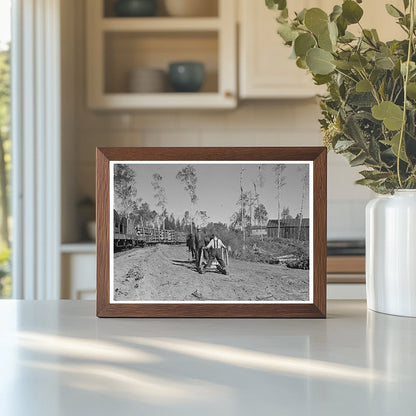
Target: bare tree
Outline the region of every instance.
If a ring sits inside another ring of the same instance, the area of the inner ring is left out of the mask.
[[[282,164],[278,164],[273,167],[273,168],[275,175],[276,196],[277,202],[278,225],[278,238],[280,238],[280,232],[281,212],[281,208],[280,210],[281,202],[281,196],[283,187],[286,185],[286,179],[287,179],[283,174],[283,173],[286,168],[286,166]]]
[[[199,225],[201,227],[205,227],[208,223],[210,218],[207,214],[207,211],[203,211],[200,210],[196,211],[196,219],[197,225]]]
[[[268,214],[266,209],[264,205],[263,204],[259,204],[255,209],[254,212],[254,219],[256,220],[257,224],[263,227],[266,222],[267,222],[268,218]]]
[[[184,190],[188,193],[190,200],[190,206],[189,213],[193,212],[192,205],[195,205],[198,199],[196,194],[197,186],[197,176],[196,172],[195,167],[189,164],[177,173],[176,178],[178,180],[184,184]],[[193,218],[191,214],[190,218],[191,234],[192,232],[192,224]]]
[[[156,173],[152,175],[152,181],[151,183],[155,192],[154,197],[156,201],[156,205],[160,211],[159,217],[162,223],[162,228],[165,229],[165,222],[167,214],[166,205],[166,192],[164,187],[162,183],[163,178],[160,174]]]
[[[135,177],[135,173],[128,165],[124,164],[114,164],[114,189],[115,197],[114,201],[115,207],[117,211],[120,215],[125,217],[129,217],[129,215],[133,210],[136,202],[137,191]]]
[[[300,240],[301,236],[302,223],[303,219],[303,214],[305,199],[307,194],[309,179],[309,169],[307,165],[298,168],[301,173],[302,193],[302,194],[299,217],[298,234],[298,240]]]

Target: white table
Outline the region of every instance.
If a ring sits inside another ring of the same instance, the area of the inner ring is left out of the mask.
[[[30,416],[133,415],[315,415],[394,415],[403,416],[416,414],[416,319],[397,317],[368,312],[362,301],[329,301],[327,320],[168,319],[96,319],[94,302],[82,301],[31,302],[27,301],[0,301],[0,416],[26,415]]]

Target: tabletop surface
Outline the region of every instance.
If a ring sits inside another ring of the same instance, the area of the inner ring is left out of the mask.
[[[99,319],[95,317],[95,303],[83,301],[0,301],[0,415],[8,416],[23,415],[37,416],[96,415],[257,415],[416,415],[416,319],[384,315],[367,310],[364,301],[329,301],[327,320],[229,319]]]

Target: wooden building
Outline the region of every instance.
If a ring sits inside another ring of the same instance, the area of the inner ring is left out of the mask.
[[[255,225],[257,226],[252,226],[250,229],[250,235],[253,236],[262,237],[262,236],[266,237],[267,235],[267,227],[265,226],[259,226]]]
[[[280,222],[280,238],[293,239],[298,239],[299,233],[299,219],[281,219]],[[278,238],[278,219],[270,219],[267,224],[267,238]],[[306,241],[309,240],[309,218],[303,218],[302,220],[300,236],[300,240]]]

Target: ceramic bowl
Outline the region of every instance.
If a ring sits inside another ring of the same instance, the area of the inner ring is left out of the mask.
[[[128,91],[131,93],[161,93],[167,91],[167,75],[165,71],[160,69],[144,68],[137,68],[130,71],[128,78]]]
[[[118,0],[114,5],[114,9],[116,16],[123,17],[144,17],[155,16],[157,12],[157,0]]]
[[[174,62],[169,65],[169,79],[173,89],[178,92],[196,92],[200,90],[204,82],[205,78],[205,69],[204,64],[200,62],[195,62],[186,61],[182,62]]]

